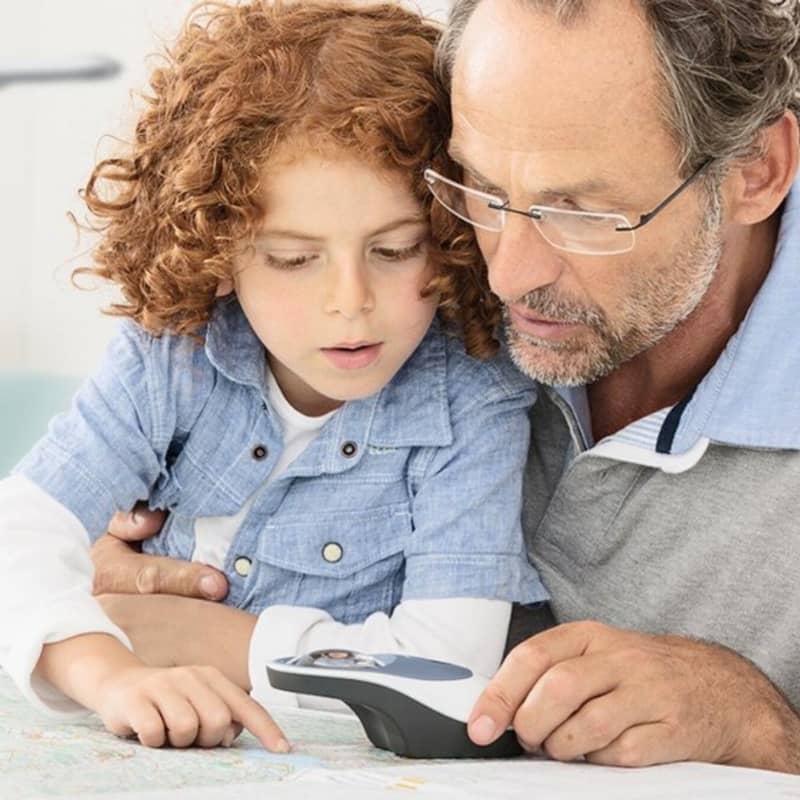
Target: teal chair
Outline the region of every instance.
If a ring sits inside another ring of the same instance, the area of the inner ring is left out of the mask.
[[[81,378],[24,371],[0,371],[0,477],[4,477],[14,465],[37,440],[45,433],[49,419],[57,413],[69,408],[71,398],[80,384]]]

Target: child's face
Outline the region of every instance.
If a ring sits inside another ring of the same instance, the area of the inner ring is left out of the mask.
[[[270,366],[287,399],[299,411],[312,415],[324,413],[348,400],[366,397],[386,385],[419,344],[435,315],[436,297],[422,299],[419,293],[431,276],[427,258],[428,223],[403,177],[371,168],[347,152],[327,157],[311,155],[265,168],[261,197],[267,211],[253,249],[243,254],[236,264],[235,289],[244,313],[267,350]]]

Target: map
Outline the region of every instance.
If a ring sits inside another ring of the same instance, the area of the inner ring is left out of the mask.
[[[355,717],[329,712],[286,709],[274,712],[274,716],[292,742],[295,751],[287,756],[268,753],[248,732],[243,732],[231,748],[174,750],[145,748],[133,740],[121,739],[107,732],[97,717],[82,717],[74,722],[53,721],[29,705],[4,672],[0,672],[0,800],[21,800],[35,797],[88,796],[99,794],[243,783],[284,781],[308,770],[329,769],[354,770],[407,763],[390,753],[371,747]]]
[[[487,760],[419,761],[400,758],[371,746],[354,716],[314,710],[280,709],[273,714],[292,742],[295,751],[287,755],[270,755],[245,731],[230,749],[150,749],[106,732],[97,718],[85,717],[73,722],[56,722],[35,710],[23,699],[6,675],[0,671],[0,800],[232,800],[310,800],[374,800],[412,795],[419,800],[518,800],[557,797],[561,800],[596,800],[602,796],[620,800],[683,800],[687,797],[701,797],[705,800],[800,800],[800,776],[696,763],[672,764],[635,770],[597,766],[582,762],[562,763],[525,756],[506,761]]]

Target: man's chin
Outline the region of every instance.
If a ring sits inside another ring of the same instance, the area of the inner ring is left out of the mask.
[[[514,363],[522,373],[545,385],[574,387],[589,384],[610,373],[615,367],[606,356],[595,351],[570,347],[552,347],[550,343],[540,344],[528,341],[522,341],[514,337],[509,340],[509,352]]]

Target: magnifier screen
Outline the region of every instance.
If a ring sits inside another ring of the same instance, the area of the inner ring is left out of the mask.
[[[372,667],[373,668],[384,666],[382,663],[372,656],[347,650],[330,649],[315,651],[309,654],[309,663],[314,666],[340,668],[351,668],[355,669]]]

